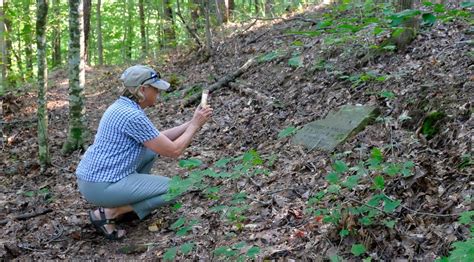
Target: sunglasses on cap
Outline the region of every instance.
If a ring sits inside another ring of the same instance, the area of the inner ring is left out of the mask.
[[[161,78],[160,75],[160,74],[158,71],[155,75],[154,72],[151,77],[146,79],[142,81],[140,85],[142,85],[147,81],[153,79],[154,79],[156,80],[151,83],[155,82]]]

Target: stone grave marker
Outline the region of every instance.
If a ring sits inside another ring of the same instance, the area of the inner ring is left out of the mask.
[[[344,105],[337,112],[332,111],[323,119],[314,121],[307,124],[295,134],[292,143],[297,144],[301,144],[310,150],[316,149],[331,152],[340,144],[344,142],[349,137],[363,130],[368,123],[378,115],[378,111],[374,106]]]

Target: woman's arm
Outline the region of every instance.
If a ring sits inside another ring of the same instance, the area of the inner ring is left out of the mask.
[[[161,132],[166,135],[161,135],[151,140],[144,142],[144,146],[163,156],[166,156],[176,158],[180,156],[188,146],[191,142],[194,135],[210,118],[212,114],[212,108],[198,108],[195,112],[192,120],[187,123],[171,129]],[[176,140],[169,139],[168,135],[173,137],[178,134],[180,135],[174,139]],[[183,127],[186,125],[186,128]]]
[[[180,125],[166,130],[160,133],[164,135],[172,141],[174,141],[184,133],[188,127],[190,125],[191,121],[189,121],[185,123]]]

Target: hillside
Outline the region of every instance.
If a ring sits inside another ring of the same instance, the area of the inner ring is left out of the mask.
[[[53,166],[41,175],[36,160],[35,96],[32,85],[24,87],[22,94],[10,94],[4,98],[5,137],[0,168],[4,173],[0,178],[0,220],[5,220],[0,248],[0,258],[21,260],[70,259],[152,260],[166,257],[178,260],[202,260],[273,259],[317,260],[340,259],[357,261],[369,257],[375,261],[404,259],[429,261],[448,255],[453,242],[466,240],[470,237],[469,227],[458,222],[460,213],[472,210],[473,174],[473,150],[474,54],[472,48],[472,17],[455,19],[420,28],[415,40],[403,50],[385,52],[377,56],[368,56],[373,48],[388,37],[385,33],[373,37],[371,27],[334,34],[319,23],[329,16],[335,21],[351,18],[354,14],[349,10],[336,15],[334,11],[314,8],[282,19],[250,21],[243,25],[229,26],[214,46],[215,54],[208,59],[199,52],[176,51],[156,61],[147,61],[173,84],[174,90],[160,99],[160,104],[147,112],[160,130],[190,120],[194,106],[183,106],[184,89],[189,95],[234,72],[252,58],[259,61],[230,84],[213,91],[209,102],[214,109],[213,121],[204,127],[181,159],[198,159],[203,162],[195,170],[213,169],[219,174],[206,176],[178,200],[181,205],[160,209],[145,221],[132,220],[125,223],[127,238],[119,242],[106,241],[90,226],[87,213],[92,207],[81,197],[77,189],[74,172],[83,151],[66,157],[59,153],[67,132],[67,70],[60,69],[51,73],[48,100]],[[380,117],[331,153],[306,149],[291,143],[291,138],[280,133],[324,117],[331,111],[347,104],[374,105],[380,110]],[[104,110],[117,98],[120,74],[128,65],[87,68],[86,121],[93,135]],[[180,162],[190,168],[179,167],[177,160],[162,158],[154,166],[154,173],[171,177],[178,176],[184,181],[193,177],[192,162]],[[327,176],[334,170],[338,172],[340,182],[361,172],[352,188],[333,181]],[[382,182],[378,180],[386,169],[374,167],[375,159],[387,167],[404,166],[393,175],[384,174]],[[24,220],[11,218],[20,215],[42,211],[46,214]],[[179,248],[192,243],[189,253]],[[173,255],[171,247],[179,250]]]

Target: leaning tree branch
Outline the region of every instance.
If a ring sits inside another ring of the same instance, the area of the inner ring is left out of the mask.
[[[258,61],[256,57],[252,57],[254,58],[249,59],[246,63],[234,72],[221,78],[215,83],[206,88],[207,89],[211,92],[212,92],[226,85],[231,82],[235,81],[235,79],[241,75],[249,69],[258,63]],[[197,93],[184,100],[182,104],[184,106],[188,106],[200,99],[201,95],[201,93]]]
[[[181,13],[180,7],[179,0],[177,2],[177,11],[176,13],[177,15],[181,20],[185,26],[188,31],[195,40],[197,44],[201,47],[203,46],[199,38],[196,34],[194,30],[193,31],[183,17]]]

